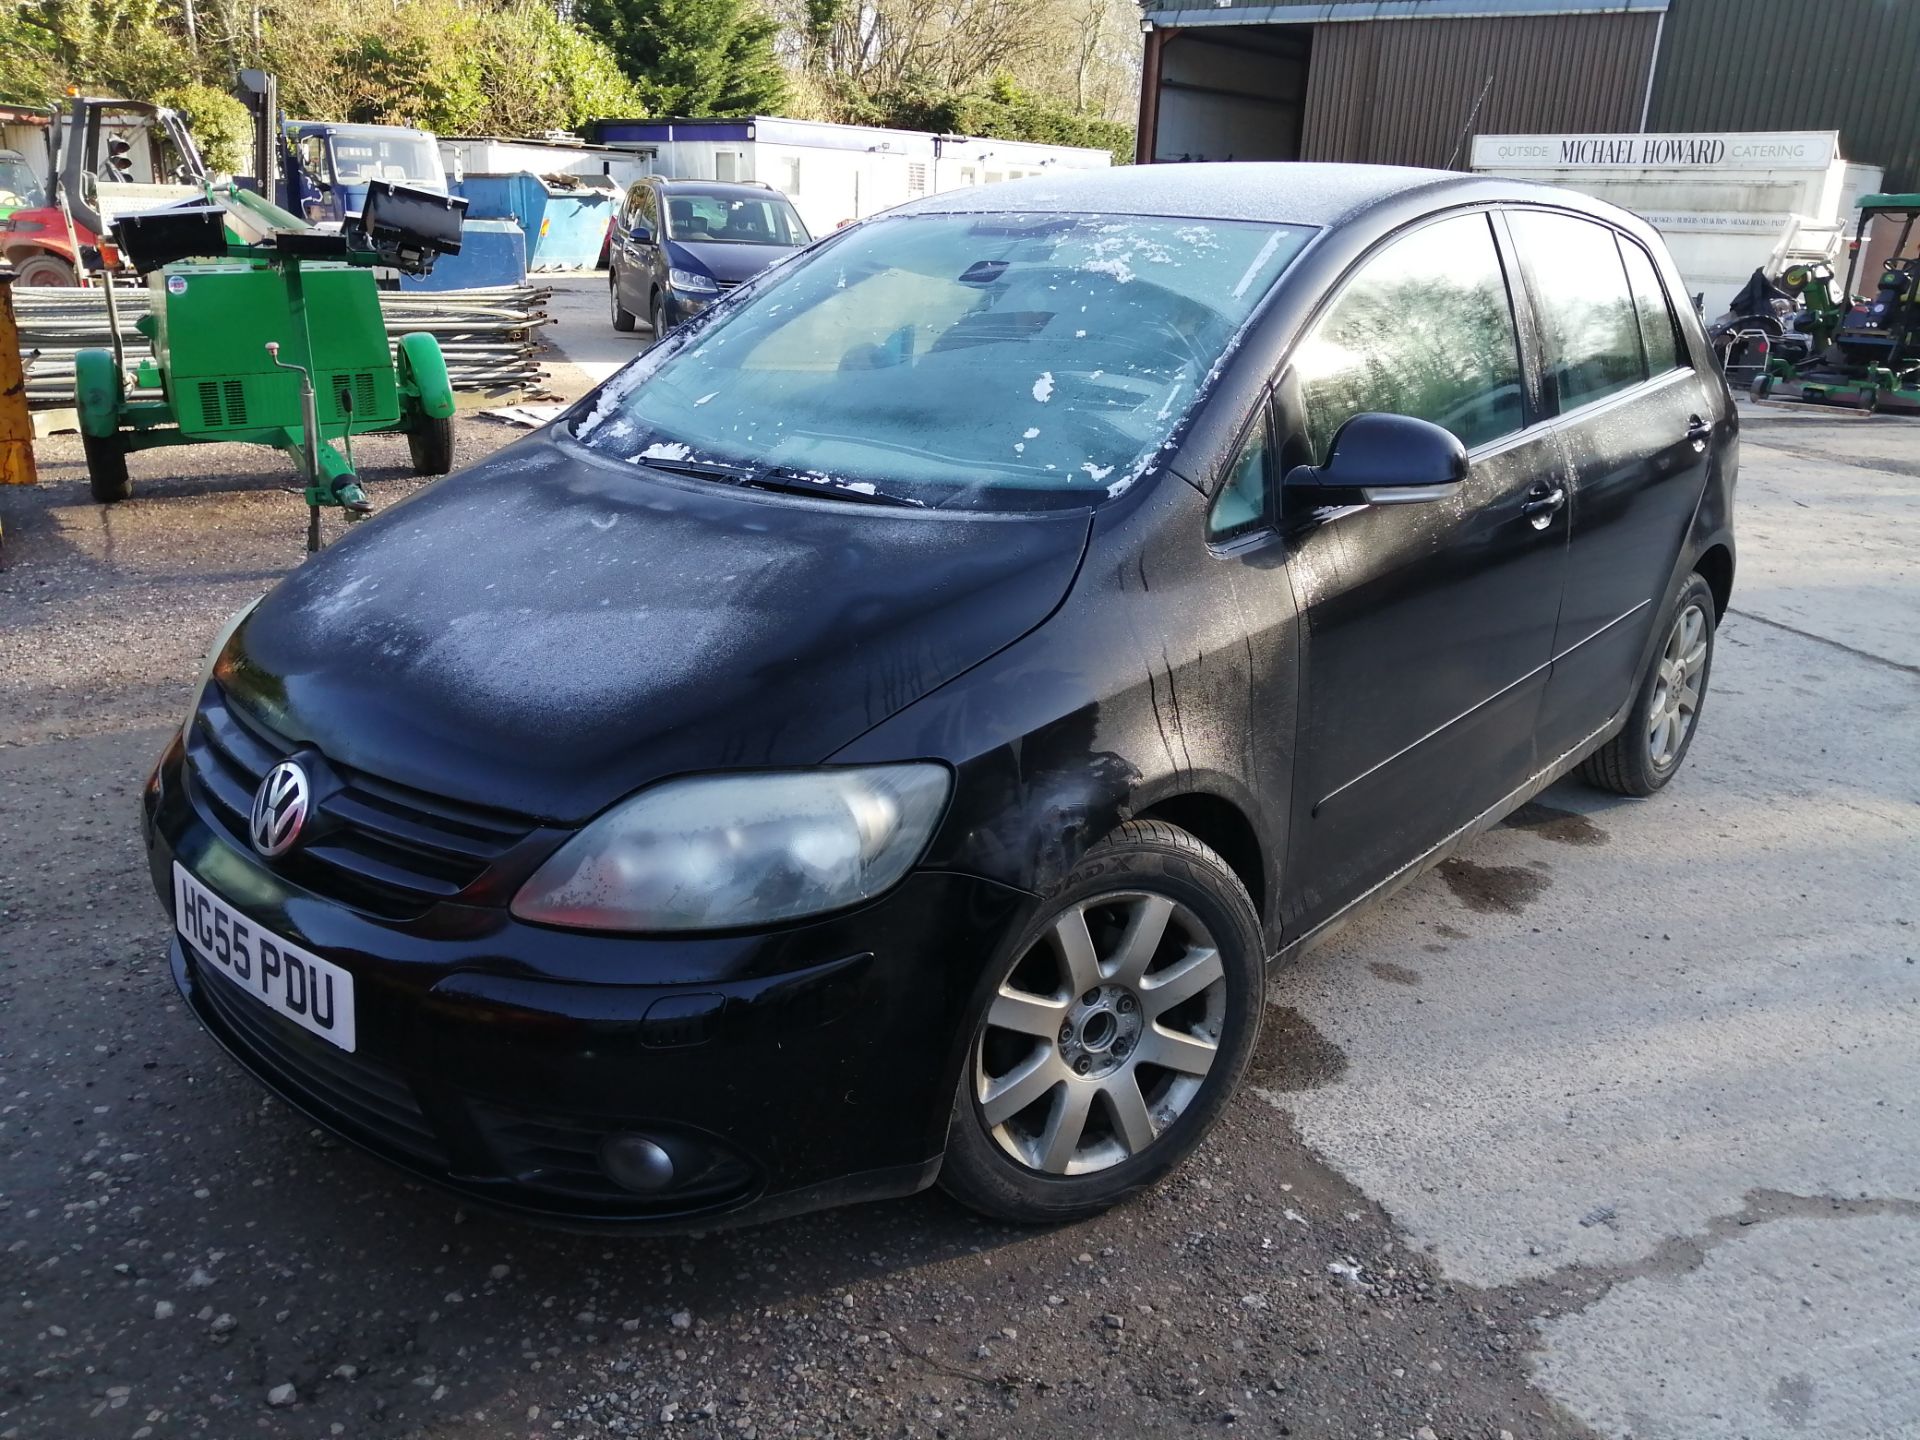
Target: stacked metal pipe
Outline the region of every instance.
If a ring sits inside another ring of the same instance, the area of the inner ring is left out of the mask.
[[[546,323],[550,289],[531,285],[436,292],[381,292],[381,303],[389,339],[421,330],[438,338],[455,390],[494,394],[540,388],[547,378],[538,358],[537,327]],[[29,402],[35,408],[64,407],[73,404],[74,357],[79,349],[111,347],[105,296],[100,289],[17,287],[14,294]],[[115,291],[128,365],[151,353],[146,339],[133,326],[150,309],[150,292],[142,287],[124,287]],[[144,399],[152,392],[134,391]]]

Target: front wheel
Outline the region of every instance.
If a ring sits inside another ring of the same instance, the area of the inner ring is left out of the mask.
[[[1002,961],[979,1003],[953,1113],[940,1183],[960,1201],[993,1218],[1026,1223],[1058,1222],[1098,1213],[1162,1177],[1191,1153],[1230,1100],[1253,1054],[1264,1007],[1264,959],[1259,918],[1243,884],[1220,857],[1187,832],[1161,822],[1132,820],[1091,849]]]
[[[1669,612],[1665,638],[1639,688],[1624,730],[1582,763],[1582,778],[1595,787],[1634,797],[1647,797],[1665,786],[1679,768],[1694,735],[1708,685],[1717,619],[1712,589],[1701,575],[1692,573]]]
[[[449,473],[453,464],[453,439],[451,418],[416,415],[407,434],[408,447],[413,470],[416,475],[439,476]]]
[[[665,295],[656,291],[651,300],[649,321],[656,343],[665,338],[668,330],[665,313]]]
[[[78,286],[78,273],[75,267],[60,256],[42,252],[25,257],[15,263],[16,283],[22,286],[57,287],[73,288]]]

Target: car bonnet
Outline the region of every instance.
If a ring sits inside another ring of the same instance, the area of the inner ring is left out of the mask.
[[[882,720],[1041,624],[1070,589],[1091,530],[1088,511],[955,515],[780,496],[645,471],[589,453],[549,429],[357,527],[288,577],[242,625],[218,670],[227,693],[291,744],[312,744],[335,762],[439,795],[552,820],[578,821],[654,780],[689,771],[816,764]]]

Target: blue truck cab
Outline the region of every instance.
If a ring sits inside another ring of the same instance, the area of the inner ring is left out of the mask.
[[[362,208],[370,180],[387,180],[445,195],[449,190],[435,135],[408,127],[289,120],[283,123],[283,194],[277,197],[282,206],[318,226],[337,225]]]

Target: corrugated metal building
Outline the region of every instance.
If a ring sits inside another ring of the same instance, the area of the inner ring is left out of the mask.
[[[1239,0],[1146,0],[1139,159],[1304,159],[1462,167],[1474,134],[1839,129],[1847,157],[1886,167],[1888,188],[1920,187],[1920,0],[1358,0],[1263,5]]]

